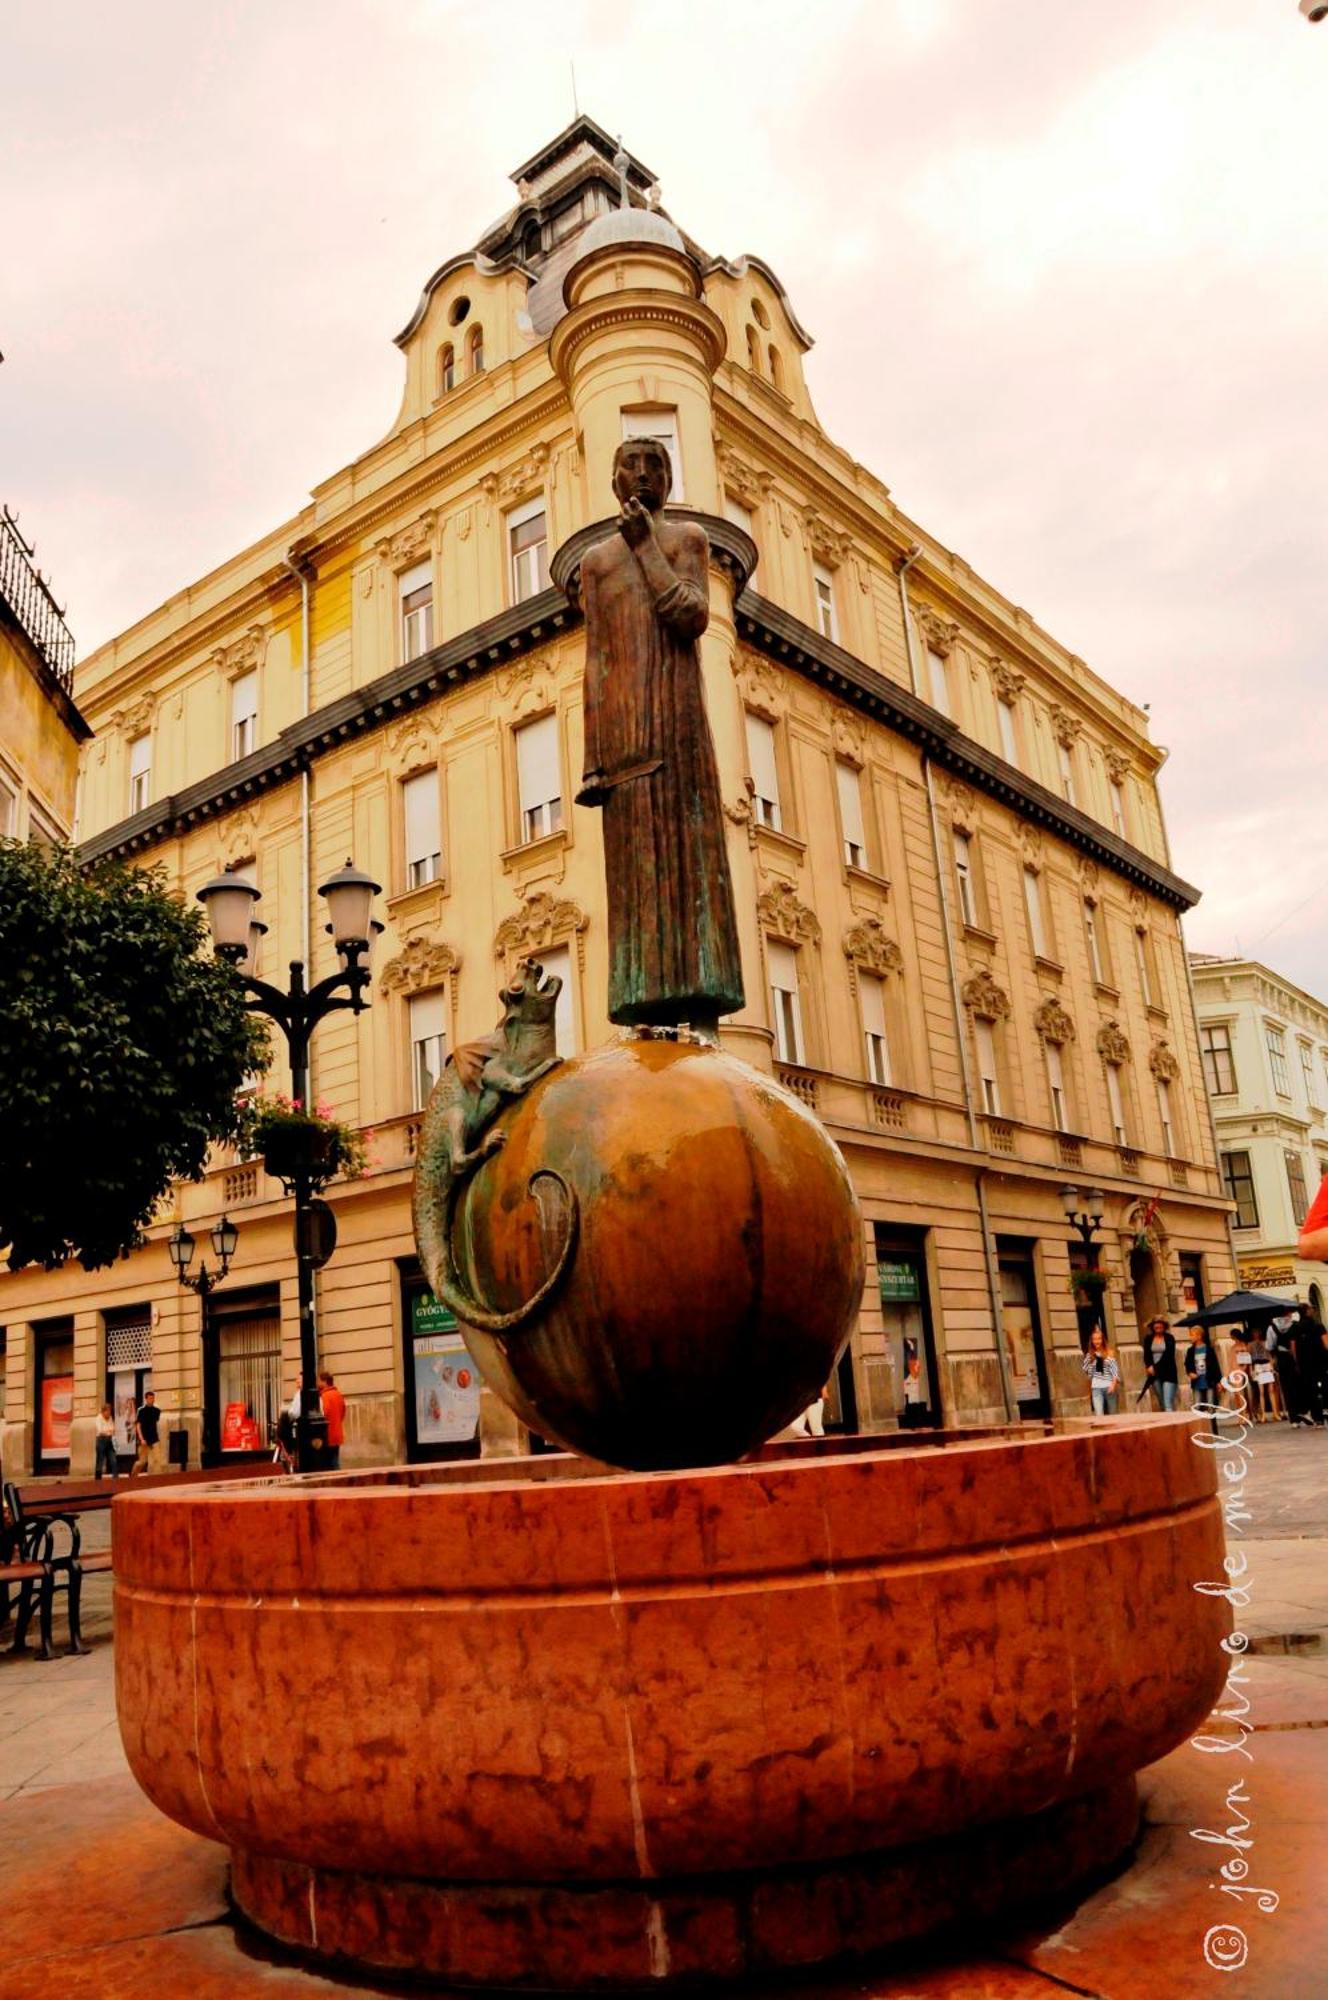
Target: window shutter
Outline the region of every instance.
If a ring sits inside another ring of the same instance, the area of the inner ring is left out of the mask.
[[[406,857],[408,867],[439,854],[441,849],[438,775],[435,768],[407,780],[403,787]]]
[[[232,684],[232,720],[237,726],[256,717],[258,702],[258,676],[255,670],[238,677]]]
[[[861,797],[861,778],[857,768],[837,759],[836,774],[842,831],[847,857],[852,865],[864,866],[866,861],[866,846]]]
[[[404,600],[416,592],[427,588],[432,592],[432,565],[430,560],[426,560],[400,573],[398,580],[400,597]]]
[[[521,727],[516,735],[520,800],[523,813],[561,796],[556,715],[549,714]]]
[[[774,726],[767,720],[748,712],[746,716],[746,733],[750,771],[757,797],[779,806],[779,789]]]
[[[413,996],[410,1001],[410,1025],[412,1042],[418,1042],[431,1037],[446,1037],[445,994],[440,990]]]
[[[538,961],[547,975],[558,977],[563,982],[555,1005],[555,1045],[558,1055],[565,1057],[575,1053],[575,1033],[570,948],[566,945],[537,953]]]
[[[149,734],[144,734],[133,740],[130,746],[130,771],[131,779],[144,777],[150,772],[151,758],[151,738]]]

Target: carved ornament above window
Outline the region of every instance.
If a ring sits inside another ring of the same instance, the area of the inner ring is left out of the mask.
[[[1076,1040],[1076,1030],[1072,1017],[1056,998],[1048,998],[1039,1007],[1034,1016],[1034,1024],[1043,1041],[1062,1047]]]
[[[762,926],[770,935],[792,944],[807,942],[819,945],[821,938],[821,926],[814,912],[800,901],[791,885],[781,881],[763,893],[758,900],[758,912]]]
[[[985,967],[971,977],[962,988],[962,996],[965,1006],[980,1019],[995,1022],[1008,1018],[1011,1012],[1010,999]]]
[[[1130,1059],[1130,1043],[1117,1022],[1113,1020],[1102,1025],[1096,1039],[1097,1052],[1106,1062],[1118,1068]]]
[[[879,975],[902,971],[904,963],[902,951],[896,942],[887,935],[879,919],[867,916],[845,932],[843,947],[846,957],[858,968]]]
[[[400,954],[385,966],[379,980],[380,990],[385,993],[400,991],[411,993],[436,987],[460,968],[460,955],[446,942],[417,935],[410,939]]]

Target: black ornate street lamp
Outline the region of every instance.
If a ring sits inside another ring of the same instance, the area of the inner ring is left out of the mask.
[[[1084,1206],[1080,1208],[1080,1190],[1071,1184],[1060,1188],[1060,1198],[1067,1221],[1078,1234],[1084,1247],[1087,1269],[1080,1275],[1087,1281],[1081,1287],[1090,1299],[1091,1317],[1080,1314],[1080,1341],[1086,1344],[1095,1326],[1106,1332],[1102,1301],[1105,1284],[1099,1271],[1100,1244],[1097,1239],[1107,1199],[1101,1189],[1089,1189],[1083,1198]]]
[[[180,1283],[195,1292],[205,1303],[208,1296],[226,1277],[237,1246],[239,1230],[224,1214],[210,1232],[210,1238],[217,1261],[217,1269],[211,1272],[204,1260],[195,1274],[190,1271],[196,1247],[195,1238],[181,1222],[167,1244],[168,1253]]]
[[[244,981],[247,1009],[266,1015],[280,1027],[288,1045],[292,1100],[309,1114],[309,1047],[314,1027],[328,1014],[336,1010],[364,1011],[371,976],[367,960],[374,935],[381,927],[371,918],[373,900],[382,887],[349,860],[318,889],[327,902],[330,929],[338,956],[338,970],[306,990],[303,961],[290,961],[290,983],[285,991],[244,971],[244,963],[254,966],[263,929],[254,915],[260,893],[254,884],[235,874],[222,874],[197,892],[207,911],[216,952],[231,962]],[[281,1176],[293,1197],[301,1360],[300,1414],[297,1429],[297,1464],[300,1471],[318,1470],[326,1461],[326,1423],[318,1408],[317,1363],[313,1308],[313,1281],[325,1238],[314,1222],[315,1161],[310,1157]]]

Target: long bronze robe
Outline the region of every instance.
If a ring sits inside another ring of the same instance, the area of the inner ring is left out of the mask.
[[[584,802],[602,805],[610,951],[609,1015],[615,1023],[664,1025],[709,1019],[736,1011],[745,1003],[714,749],[704,705],[697,641],[708,623],[708,545],[701,527],[655,515],[654,536],[663,567],[650,546],[637,553],[617,530],[592,548],[581,565],[581,597],[586,623]]]

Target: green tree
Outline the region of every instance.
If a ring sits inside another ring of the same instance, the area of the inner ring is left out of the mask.
[[[113,862],[84,872],[69,850],[0,841],[0,1245],[13,1269],[33,1261],[52,1269],[73,1256],[91,1270],[133,1249],[173,1179],[201,1179],[211,1143],[232,1140],[238,1131],[235,1093],[248,1073],[267,1066],[266,1032],[244,1008],[240,983],[229,966],[201,953],[208,927],[200,909],[187,907],[161,875]]]

